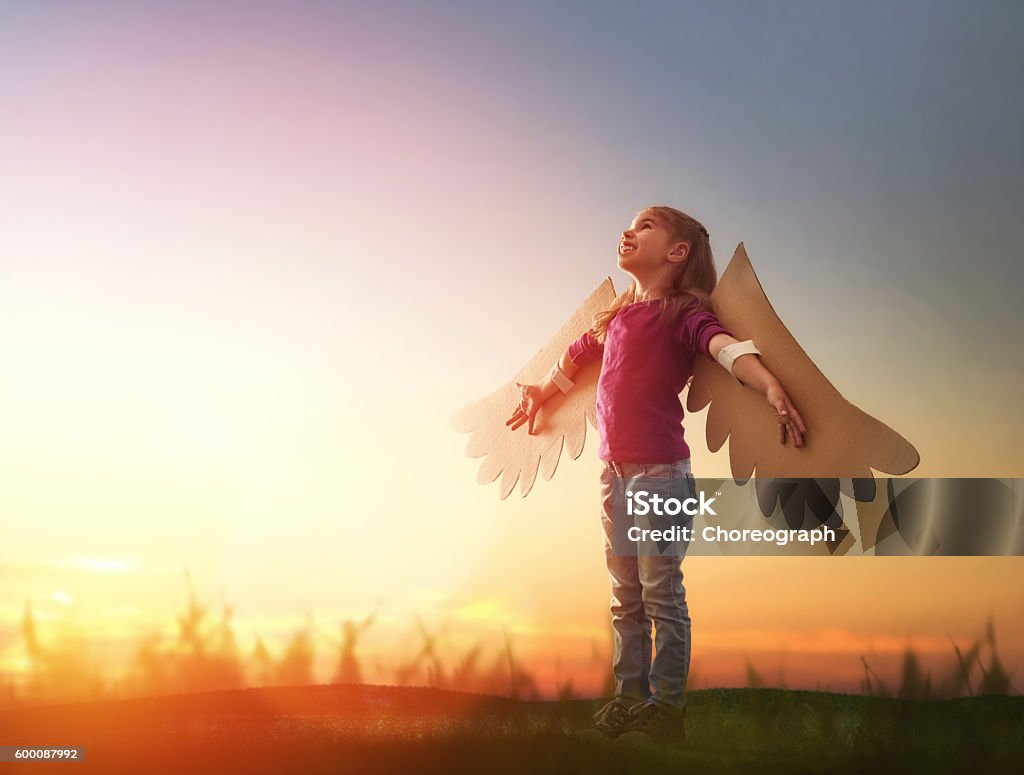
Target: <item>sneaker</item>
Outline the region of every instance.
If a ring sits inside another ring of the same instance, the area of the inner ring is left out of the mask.
[[[593,725],[576,733],[578,737],[589,738],[616,738],[631,720],[629,706],[617,699],[613,699],[592,715]]]
[[[628,744],[634,743],[647,744],[680,745],[686,743],[686,737],[684,721],[686,712],[685,708],[677,709],[658,704],[649,700],[629,708],[630,721],[616,740]]]

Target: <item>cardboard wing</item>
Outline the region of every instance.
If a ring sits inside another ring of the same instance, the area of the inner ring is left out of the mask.
[[[816,478],[872,478],[871,469],[895,475],[906,474],[920,463],[916,449],[897,432],[847,401],[813,363],[776,314],[757,279],[741,242],[712,295],[720,321],[738,340],[753,339],[767,368],[776,375],[808,428],[803,448],[778,443],[778,422],[761,393],[743,386],[718,364],[705,357],[695,358],[694,373],[686,404],[687,412],[699,411],[710,405],[705,427],[709,450],[718,451],[728,437],[731,474],[738,483],[746,482],[756,469],[757,477]]]
[[[600,368],[599,362],[589,364],[574,375],[575,387],[567,394],[558,393],[542,406],[535,420],[535,435],[528,435],[526,425],[512,431],[505,423],[519,402],[520,394],[514,383],[538,383],[569,345],[591,326],[595,315],[611,306],[615,298],[611,278],[606,278],[540,351],[507,382],[495,391],[456,412],[450,420],[456,431],[472,434],[466,447],[469,457],[484,457],[476,480],[487,485],[501,475],[500,496],[504,500],[519,481],[520,495],[525,497],[533,487],[539,469],[546,481],[554,475],[564,446],[571,459],[578,459],[584,447],[587,421],[596,428],[596,389]]]

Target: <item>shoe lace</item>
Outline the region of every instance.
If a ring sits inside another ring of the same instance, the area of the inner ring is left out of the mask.
[[[660,732],[672,728],[677,720],[671,712],[653,703],[647,702],[636,705],[630,709],[631,714],[638,717],[638,725],[654,732]]]
[[[600,710],[596,716],[595,721],[614,724],[620,723],[629,717],[629,709],[617,701],[613,700]]]

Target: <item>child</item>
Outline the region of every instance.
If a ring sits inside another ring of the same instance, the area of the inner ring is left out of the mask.
[[[681,568],[682,556],[621,556],[612,551],[612,532],[621,529],[622,509],[613,509],[613,491],[621,494],[625,483],[638,476],[669,479],[694,494],[695,484],[690,467],[690,451],[684,438],[683,409],[678,396],[691,377],[694,358],[700,354],[718,361],[743,383],[763,393],[778,417],[780,444],[789,436],[797,447],[802,446],[806,427],[780,384],[762,363],[751,341],[739,343],[716,318],[710,296],[718,280],[707,230],[691,216],[670,207],[658,206],[643,209],[618,241],[618,265],[634,279],[629,288],[571,345],[539,385],[519,385],[522,399],[507,424],[513,431],[525,423],[532,435],[539,407],[558,390],[569,391],[572,377],[583,365],[601,358],[596,408],[599,434],[605,555],[611,582],[611,608],[614,642],[615,697],[594,715],[594,730],[606,736],[669,743],[684,741],[685,690],[690,658],[690,623]],[[652,621],[655,625],[656,651],[652,662]]]

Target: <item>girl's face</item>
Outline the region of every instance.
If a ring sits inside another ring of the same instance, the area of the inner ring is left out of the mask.
[[[631,275],[638,271],[642,274],[661,268],[669,261],[669,253],[673,247],[668,230],[654,214],[646,210],[640,212],[627,229],[623,231],[618,246],[618,266]]]

